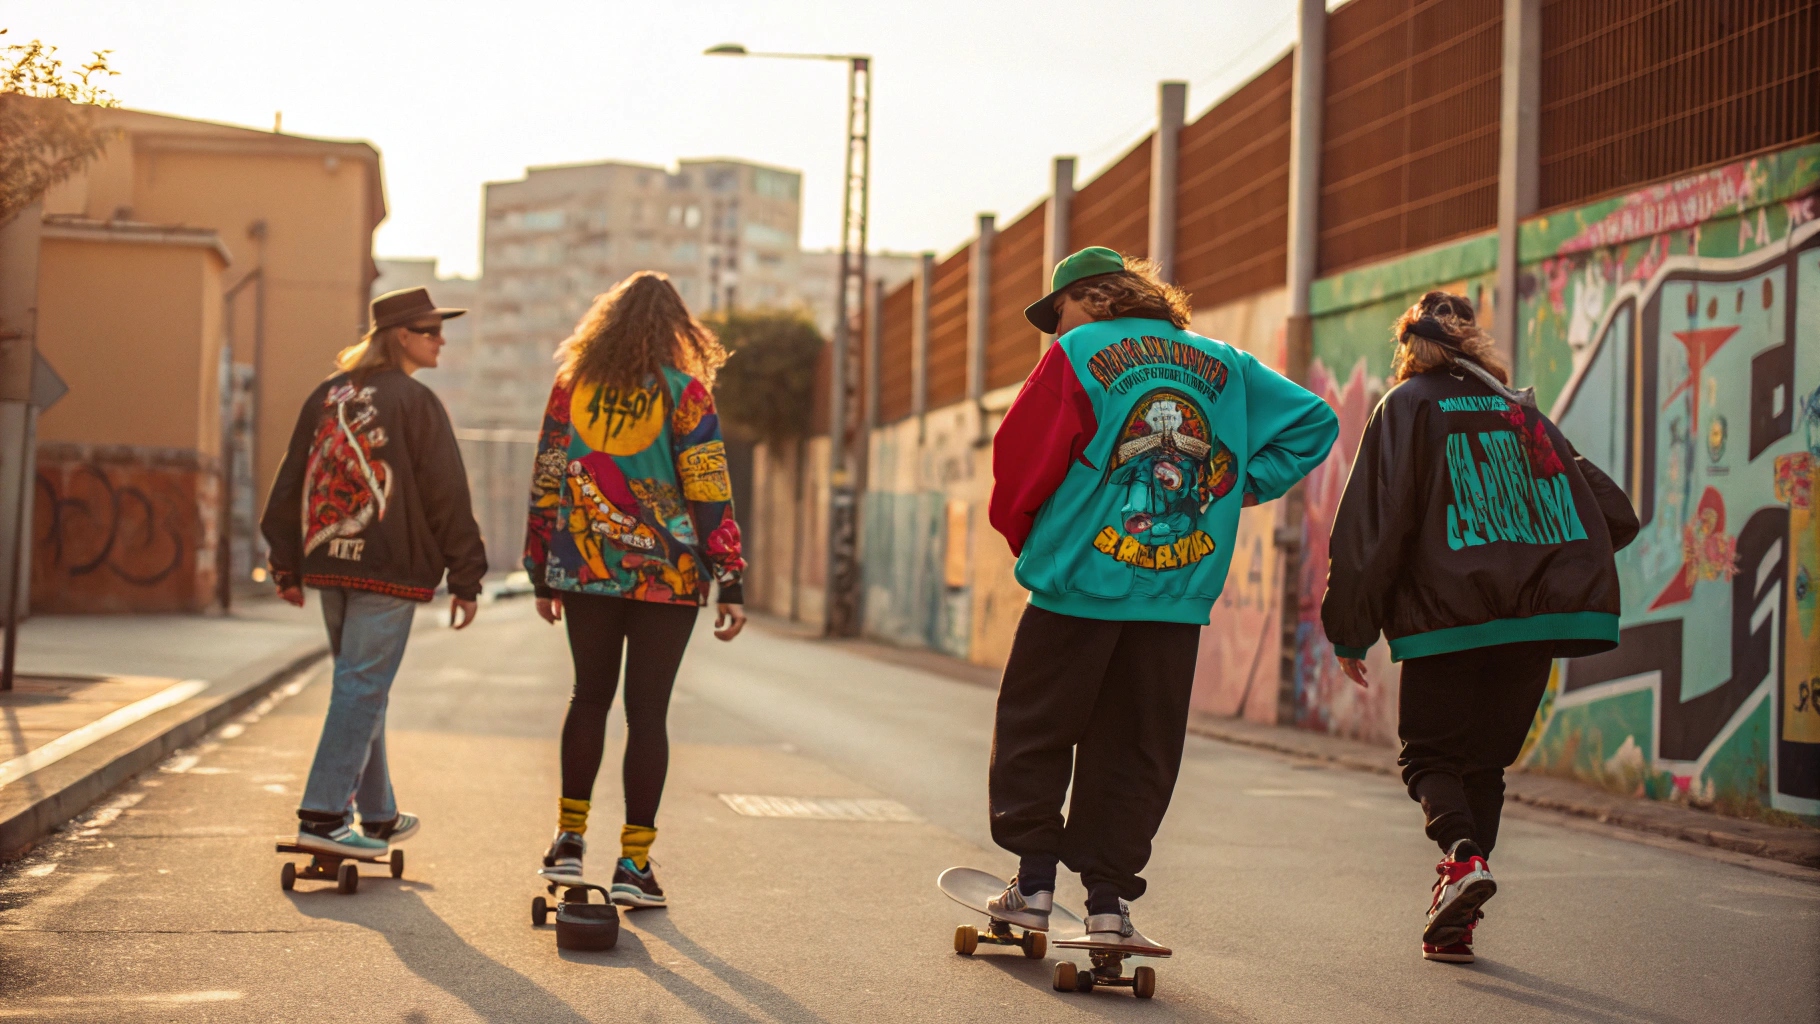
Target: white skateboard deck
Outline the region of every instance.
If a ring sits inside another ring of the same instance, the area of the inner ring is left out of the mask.
[[[945,870],[938,878],[938,887],[954,901],[990,918],[997,919],[986,907],[989,901],[1004,892],[1009,882],[983,871],[964,867],[955,867]],[[1047,933],[1051,936],[1084,936],[1085,930],[1081,919],[1070,911],[1058,905],[1051,910]],[[1024,927],[1016,922],[1005,922],[1017,927]]]

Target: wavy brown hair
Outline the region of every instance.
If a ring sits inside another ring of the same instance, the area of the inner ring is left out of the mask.
[[[1063,294],[1082,303],[1094,320],[1101,320],[1131,317],[1167,320],[1179,328],[1187,328],[1192,314],[1192,305],[1187,293],[1175,285],[1161,279],[1158,264],[1153,260],[1126,258],[1124,271],[1098,275],[1082,279],[1067,287]]]
[[[1448,364],[1462,356],[1470,359],[1506,385],[1510,383],[1510,372],[1498,353],[1495,340],[1478,325],[1473,304],[1464,296],[1435,289],[1425,294],[1399,317],[1392,329],[1396,345],[1389,382],[1392,386],[1417,375]],[[1446,341],[1424,336],[1423,332],[1441,335]]]
[[[638,387],[666,366],[685,372],[712,389],[717,371],[729,357],[714,333],[691,314],[665,273],[639,270],[598,297],[571,334],[557,347],[558,380],[565,385],[592,383],[624,388]]]

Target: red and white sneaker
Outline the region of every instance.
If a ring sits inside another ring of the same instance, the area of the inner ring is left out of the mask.
[[[1484,914],[1475,912],[1475,920],[1467,925],[1464,936],[1454,943],[1443,945],[1438,945],[1426,942],[1421,945],[1423,959],[1440,962],[1468,964],[1476,962],[1472,947],[1473,933],[1477,918],[1482,918]]]
[[[1424,945],[1453,946],[1469,934],[1480,907],[1496,893],[1497,887],[1484,859],[1478,856],[1472,856],[1463,862],[1445,858],[1436,867],[1437,875],[1427,924],[1422,937]]]

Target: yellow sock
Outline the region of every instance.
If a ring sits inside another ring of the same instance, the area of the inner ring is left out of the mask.
[[[591,804],[591,800],[579,800],[559,797],[559,830],[585,835],[587,827],[587,819]]]
[[[622,858],[630,859],[640,872],[648,870],[648,855],[657,833],[654,827],[626,824],[621,827]]]

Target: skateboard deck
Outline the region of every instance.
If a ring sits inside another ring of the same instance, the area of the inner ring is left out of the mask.
[[[276,840],[276,853],[305,854],[325,860],[349,860],[373,863],[386,863],[391,859],[392,853],[390,849],[370,855],[363,856],[329,853],[298,845],[292,836],[278,836]]]
[[[944,871],[938,878],[938,888],[954,901],[994,920],[998,920],[987,908],[988,902],[1002,893],[1010,883],[986,872],[966,867],[954,867]],[[1085,935],[1084,925],[1080,918],[1065,908],[1058,905],[1051,910],[1048,935],[1052,937],[1064,936],[1076,937]],[[1015,927],[1024,927],[1007,921]]]
[[[1167,958],[1172,956],[1172,950],[1150,940],[1134,929],[1133,935],[1124,941],[1113,943],[1091,941],[1084,936],[1055,940],[1054,945],[1058,947],[1085,950],[1091,952],[1119,953],[1131,956]]]

